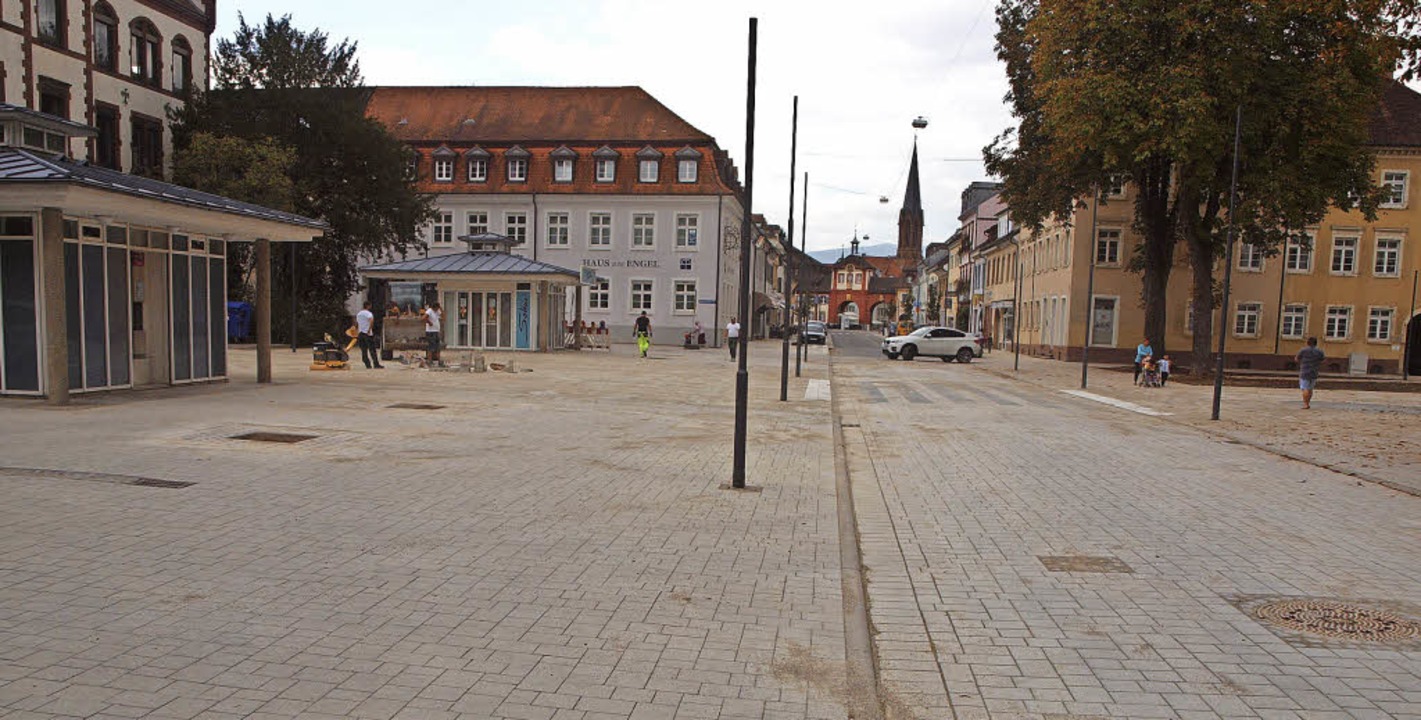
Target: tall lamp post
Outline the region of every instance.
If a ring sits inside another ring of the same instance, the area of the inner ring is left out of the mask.
[[[751,217],[753,202],[755,103],[757,48],[757,18],[751,17],[749,21],[748,39],[746,115],[746,173],[740,254],[739,318],[749,319],[751,285],[752,237]],[[743,341],[749,338],[742,334],[738,356],[736,383],[732,489],[746,488],[746,454],[748,395],[748,367],[747,363],[749,343]]]
[[[1222,309],[1220,316],[1219,341],[1215,372],[1211,419],[1216,421],[1220,419],[1221,396],[1224,377],[1226,340],[1228,333],[1228,314],[1235,231],[1235,206],[1237,198],[1237,185],[1241,136],[1241,104],[1236,110],[1236,120],[1229,209],[1225,259],[1224,267],[1225,271],[1222,289]]]
[[[1086,321],[1085,336],[1082,350],[1081,389],[1086,389],[1088,377],[1088,363],[1089,349],[1093,340],[1094,312],[1093,288],[1097,258],[1097,224],[1098,208],[1100,201],[1100,190],[1098,185],[1095,189],[1092,211],[1091,231],[1088,247],[1089,256],[1087,289],[1085,305],[1086,313]]]
[[[791,255],[794,237],[794,210],[797,149],[797,131],[798,95],[793,99],[791,158],[789,202],[789,213],[784,246],[784,260],[782,266],[783,277],[782,350],[782,359],[780,389],[780,401],[787,401],[788,387],[790,341],[790,330],[792,326],[791,287]],[[802,335],[799,340],[803,342]]]

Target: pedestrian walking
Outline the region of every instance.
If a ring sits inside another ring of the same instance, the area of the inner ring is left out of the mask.
[[[1167,384],[1170,374],[1172,366],[1172,362],[1169,356],[1165,354],[1158,363],[1158,368],[1160,375],[1160,386],[1163,387]]]
[[[646,311],[642,311],[639,317],[635,320],[634,327],[634,335],[642,358],[648,357],[648,353],[651,343],[651,337],[652,333],[651,322]]]
[[[726,334],[730,357],[733,361],[737,356],[737,346],[740,336],[741,326],[735,317],[732,317],[726,327]]]
[[[356,317],[357,342],[361,350],[362,361],[367,369],[383,369],[379,359],[378,346],[373,332],[374,320],[371,302],[366,301]]]
[[[1138,385],[1140,381],[1143,365],[1145,359],[1154,355],[1154,352],[1149,339],[1145,338],[1137,347],[1134,362],[1134,384]]]
[[[424,310],[425,332],[427,344],[427,362],[431,365],[440,362],[440,338],[442,306],[437,301]]]
[[[1302,397],[1302,409],[1309,409],[1318,377],[1321,363],[1325,358],[1325,353],[1317,347],[1317,337],[1309,337],[1304,348],[1300,350],[1295,359],[1299,368],[1299,385]]]

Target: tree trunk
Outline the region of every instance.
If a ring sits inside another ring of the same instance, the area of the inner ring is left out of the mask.
[[[1189,251],[1191,264],[1192,294],[1191,302],[1193,310],[1192,339],[1193,371],[1196,375],[1206,373],[1212,364],[1211,347],[1213,332],[1212,325],[1214,304],[1213,289],[1214,243],[1207,233],[1195,232],[1189,236]]]
[[[1172,164],[1169,159],[1156,157],[1148,160],[1140,186],[1141,195],[1136,205],[1137,221],[1143,236],[1141,252],[1142,285],[1141,298],[1144,314],[1143,336],[1149,339],[1157,357],[1166,352],[1167,292],[1169,277],[1172,269],[1176,236],[1169,212],[1172,177]]]

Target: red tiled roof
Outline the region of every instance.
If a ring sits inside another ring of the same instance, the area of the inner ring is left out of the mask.
[[[678,142],[687,144],[713,142],[712,137],[694,127],[639,87],[496,87],[382,86],[373,88],[367,114],[383,122],[397,138],[407,142],[429,141],[493,143],[552,141],[610,143],[623,142]]]
[[[1421,94],[1399,82],[1389,81],[1383,92],[1379,106],[1372,120],[1370,134],[1370,145],[1386,147],[1412,147],[1421,146]]]

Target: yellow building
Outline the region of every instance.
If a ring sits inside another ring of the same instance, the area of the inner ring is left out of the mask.
[[[1413,306],[1413,291],[1421,264],[1421,198],[1409,179],[1421,173],[1421,94],[1395,83],[1387,91],[1372,132],[1378,182],[1392,193],[1372,223],[1355,211],[1331,210],[1318,226],[1305,229],[1311,243],[1290,244],[1271,257],[1242,242],[1234,248],[1230,303],[1221,320],[1217,310],[1214,325],[1228,331],[1228,368],[1287,369],[1308,337],[1316,337],[1328,358],[1323,370],[1333,372],[1399,373],[1409,343],[1412,372],[1421,372],[1421,317]],[[1132,229],[1134,198],[1130,186],[1107,188],[1098,209],[1088,197],[1066,221],[1049,223],[1037,232],[1021,232],[1020,340],[1023,352],[1063,359],[1079,359],[1089,329],[1092,360],[1129,361],[1143,336],[1144,314],[1140,299],[1141,276],[1126,269],[1141,239]],[[1185,362],[1193,346],[1188,250],[1179,246],[1168,291],[1166,352]],[[988,256],[988,307],[1011,294],[1010,271],[993,270],[994,265],[1009,264],[1010,245],[990,248]],[[1091,303],[1085,302],[1091,259],[1096,269]],[[1094,211],[1096,242],[1088,243]],[[1222,259],[1214,276],[1223,277]]]

